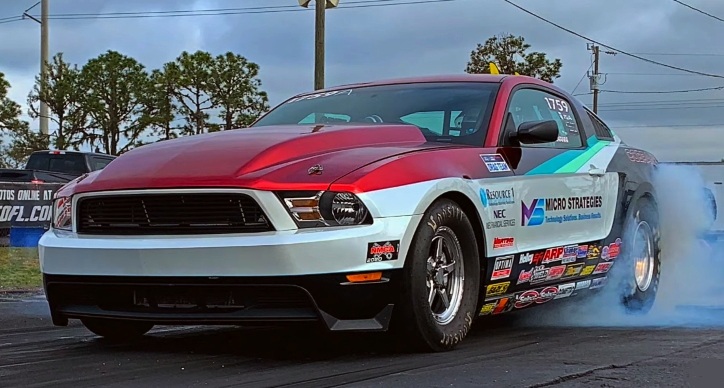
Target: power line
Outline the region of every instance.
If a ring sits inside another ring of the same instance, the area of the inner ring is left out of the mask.
[[[631,54],[641,55],[662,56],[706,56],[723,57],[724,53],[655,53],[635,52],[631,52]]]
[[[0,20],[0,24],[3,24],[15,22],[22,20],[22,17],[20,16],[17,16],[13,17],[1,19]]]
[[[724,86],[720,86],[716,87],[705,88],[693,89],[678,90],[660,91],[633,91],[611,90],[600,90],[600,92],[610,93],[629,94],[667,94],[676,93],[699,92],[704,91],[719,90],[724,89]]]
[[[313,8],[300,8],[296,6],[279,5],[281,6],[264,6],[194,10],[154,11],[118,12],[96,13],[71,13],[50,15],[48,19],[61,20],[109,19],[129,19],[152,18],[185,17],[212,16],[218,16],[248,14],[260,14],[313,11]],[[406,1],[394,0],[362,0],[344,3],[339,5],[336,9],[368,8],[407,5],[438,3],[458,1],[459,0],[410,0]]]
[[[683,2],[679,0],[672,0],[675,2],[683,6],[712,18],[721,22],[724,22],[724,19],[714,15],[695,7]]]
[[[627,105],[646,105],[669,104],[706,103],[713,103],[724,102],[724,99],[720,98],[711,98],[709,99],[687,99],[669,100],[647,101],[616,102],[612,103],[605,103],[599,104],[602,106]]]
[[[590,64],[588,68],[584,73],[583,75],[576,85],[571,94],[575,93],[575,92],[582,82],[586,77],[593,66],[593,63]]]
[[[663,63],[633,54],[629,52],[618,49],[595,40],[562,26],[532,12],[518,5],[510,0],[502,0],[524,12],[538,19],[556,27],[580,38],[597,44],[627,56],[638,59],[645,62],[672,69],[689,73],[701,75],[716,78],[724,78],[724,75],[712,74],[688,69]]]

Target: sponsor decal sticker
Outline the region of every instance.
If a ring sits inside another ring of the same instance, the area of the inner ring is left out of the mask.
[[[368,250],[366,262],[369,263],[396,260],[398,259],[399,252],[400,240],[395,240],[393,241],[368,243]]]
[[[520,255],[519,264],[528,264],[532,263],[533,258],[533,254],[529,253],[525,253]]]
[[[609,262],[603,262],[598,264],[592,274],[598,274],[605,273],[609,271],[613,263]]]
[[[630,161],[637,163],[652,164],[656,164],[657,162],[656,158],[651,154],[647,152],[640,150],[630,149],[626,149],[626,154]]]
[[[564,278],[568,278],[576,276],[580,274],[583,268],[584,263],[580,263],[580,264],[567,265],[565,272],[562,277]]]
[[[487,168],[489,172],[506,172],[511,171],[507,163],[504,159],[501,154],[481,154],[480,156]]]
[[[500,295],[505,294],[509,288],[510,282],[508,281],[509,282],[505,282],[493,284],[488,285],[486,294],[488,297]]]
[[[582,276],[586,276],[591,275],[596,267],[595,265],[590,265],[588,266],[587,266],[582,270],[580,275]]]
[[[545,223],[553,223],[558,224],[576,221],[585,221],[599,219],[602,217],[601,212],[585,212],[586,209],[592,209],[601,208],[603,203],[603,196],[587,196],[583,197],[567,197],[545,198],[536,198],[531,201],[529,206],[521,200],[522,219],[521,226],[534,226],[541,225]],[[557,213],[550,215],[547,213]]]
[[[576,290],[587,289],[589,288],[591,284],[591,280],[589,279],[590,280],[585,280],[577,282],[576,285]]]
[[[514,255],[505,256],[496,258],[494,263],[493,270],[491,277],[491,280],[498,280],[508,278],[511,274],[512,269],[514,261]]]
[[[513,218],[508,218],[506,213],[507,209],[498,209],[492,211],[494,220],[486,222],[486,229],[490,229],[501,228],[507,227],[516,226],[516,220]]]
[[[516,284],[517,285],[525,283],[529,283],[532,277],[532,272],[533,274],[534,269],[527,270],[529,271],[522,270],[519,274],[518,280]]]
[[[558,294],[559,290],[557,286],[548,286],[541,290],[538,298],[536,298],[535,303],[540,304],[542,304],[547,302],[553,299]]]
[[[594,259],[598,259],[600,256],[601,251],[601,247],[598,245],[589,245],[589,249],[587,254],[587,258],[592,260]]]
[[[576,283],[567,283],[569,284],[565,284],[558,286],[558,294],[556,295],[554,299],[560,299],[568,297],[572,295],[576,287]]]
[[[488,315],[492,314],[493,311],[497,305],[497,302],[491,302],[493,303],[488,303],[483,305],[481,309],[479,314],[482,315]]]
[[[564,248],[562,247],[555,247],[557,248],[552,248],[546,249],[543,256],[542,263],[545,264],[554,262],[559,261],[562,259],[564,252]]]
[[[558,265],[560,266],[555,266],[550,268],[548,272],[548,275],[545,280],[548,281],[553,280],[560,279],[564,273],[566,268],[566,265]]]
[[[530,279],[530,283],[533,284],[542,282],[546,280],[550,271],[550,268],[545,268],[547,267],[540,265],[542,266],[537,266],[532,269],[532,274]]]
[[[609,255],[609,246],[603,246],[601,250],[601,259],[606,260],[606,261],[610,260]]]
[[[480,195],[481,201],[484,207],[489,207],[505,205],[511,205],[515,203],[514,199],[515,197],[513,186],[512,188],[506,189],[493,190],[481,188],[480,191]]]
[[[590,289],[596,289],[601,288],[605,285],[607,281],[607,277],[602,277],[600,278],[592,279],[591,282]]]
[[[612,260],[616,258],[620,253],[620,249],[622,241],[621,238],[617,238],[615,241],[608,245],[608,251],[607,258],[604,258],[606,260]],[[602,257],[603,258],[603,254]]]
[[[516,301],[514,304],[514,308],[520,309],[528,306],[534,303],[535,301],[540,295],[537,291],[533,290],[529,290],[522,293],[516,296]]]
[[[576,257],[579,259],[584,259],[587,257],[589,245],[579,245],[578,248]]]
[[[514,238],[512,237],[495,237],[493,243],[493,249],[497,249],[506,248],[512,247],[514,244]]]

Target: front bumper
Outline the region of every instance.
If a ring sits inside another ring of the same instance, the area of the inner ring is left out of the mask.
[[[95,317],[140,320],[164,324],[229,324],[315,321],[324,323],[329,330],[386,330],[399,290],[399,280],[407,251],[420,216],[378,218],[373,225],[232,235],[177,236],[84,236],[52,230],[43,235],[39,243],[40,261],[46,293],[54,323],[63,326],[69,318]],[[396,260],[367,263],[368,243],[400,240],[400,249]],[[378,282],[349,284],[345,275],[383,271],[383,280]]]

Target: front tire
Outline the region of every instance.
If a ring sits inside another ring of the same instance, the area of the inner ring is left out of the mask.
[[[659,285],[661,269],[659,216],[653,201],[644,197],[637,202],[633,215],[633,220],[629,224],[625,235],[627,248],[625,256],[627,267],[627,292],[623,296],[622,301],[626,312],[634,314],[647,314],[654,305]]]
[[[468,217],[458,204],[448,199],[435,201],[425,213],[422,220],[415,233],[405,263],[400,304],[393,322],[393,331],[403,337],[404,342],[415,350],[428,351],[444,351],[451,350],[465,338],[471,327],[476,314],[480,285],[480,268],[479,255],[474,230]]]
[[[85,318],[80,320],[86,328],[95,334],[112,341],[127,341],[136,339],[141,337],[153,328],[153,324],[144,322],[112,320],[96,318]]]

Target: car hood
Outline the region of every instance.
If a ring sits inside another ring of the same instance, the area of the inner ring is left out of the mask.
[[[118,157],[99,172],[88,177],[76,185],[74,192],[146,188],[221,186],[272,189],[296,185],[294,189],[303,189],[305,185],[316,187],[324,183],[328,184],[352,171],[373,162],[408,152],[430,148],[438,148],[444,145],[428,143],[417,127],[410,125],[360,125],[274,126],[256,127],[191,136],[159,142],[137,148]],[[309,168],[321,164],[322,173],[310,174]]]

